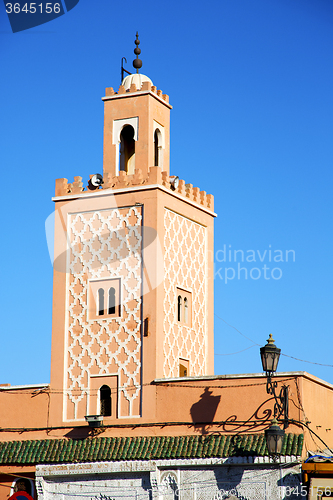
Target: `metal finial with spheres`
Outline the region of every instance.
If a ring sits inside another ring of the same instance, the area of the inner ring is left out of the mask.
[[[138,56],[140,55],[141,51],[141,50],[139,47],[140,42],[138,38],[138,32],[136,32],[136,38],[135,42],[136,46],[134,50],[135,56],[136,54],[136,59],[133,60],[133,66],[136,70],[136,73],[139,73],[139,70],[142,66],[142,62],[139,58]]]

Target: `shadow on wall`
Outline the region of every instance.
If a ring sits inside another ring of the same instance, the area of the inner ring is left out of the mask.
[[[220,395],[214,397],[211,392],[207,386],[204,391],[200,396],[200,400],[192,405],[190,411],[191,416],[192,420],[195,425],[195,429],[201,432],[203,435],[208,433],[209,426],[213,422],[221,397]]]
[[[259,405],[253,413],[245,420],[239,420],[236,414],[230,415],[218,423],[222,433],[231,433],[235,435],[232,441],[235,453],[238,449],[239,444],[238,440],[240,434],[252,432],[258,433],[263,431],[268,428],[273,417],[273,412],[274,398],[270,397]],[[206,387],[204,393],[200,395],[200,400],[195,403],[191,406],[190,413],[194,425],[194,429],[204,435],[208,434],[214,423],[214,419],[221,397],[220,395],[216,396],[212,396],[212,390]],[[239,451],[243,455],[251,456],[254,453],[248,452],[241,447]],[[215,434],[217,431],[212,430]]]
[[[282,486],[286,488],[286,494],[283,498],[283,500],[295,500],[300,498],[302,491],[302,481],[301,474],[295,471],[288,474],[283,477],[277,481],[277,485],[281,487]]]
[[[89,437],[94,437],[95,429],[90,428],[87,424],[86,426],[72,427],[74,428],[64,435],[69,439],[78,440],[80,440],[85,439]],[[98,427],[96,430],[99,431]]]
[[[241,493],[242,488],[239,488],[242,482],[244,470],[242,467],[229,466],[214,468],[214,472],[216,483],[219,493],[215,496],[217,500],[247,500],[247,495],[243,496]],[[255,498],[253,495],[251,498]]]

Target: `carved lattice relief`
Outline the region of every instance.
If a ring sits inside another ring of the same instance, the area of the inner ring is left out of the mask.
[[[179,498],[179,490],[178,486],[179,480],[177,472],[168,470],[161,473],[160,480],[160,484],[158,489],[160,498],[163,498],[163,500],[175,500]]]
[[[164,377],[179,377],[179,358],[189,359],[189,376],[198,376],[206,374],[206,361],[207,325],[206,321],[207,301],[207,272],[206,268],[207,258],[206,228],[166,208],[164,214],[164,296]],[[177,321],[177,286],[192,292],[192,322],[191,327],[185,326]]]
[[[266,500],[273,497],[267,497],[267,484],[263,481],[256,481],[254,480],[250,482],[242,481],[238,483],[232,482],[206,482],[204,485],[199,483],[195,485],[195,496],[196,500]]]
[[[141,206],[134,206],[125,208],[78,213],[70,215],[68,232],[71,250],[69,254],[67,281],[67,314],[66,345],[67,349],[66,358],[67,375],[64,382],[64,419],[80,419],[95,409],[89,409],[91,375],[118,375],[118,393],[111,396],[118,398],[118,416],[138,416],[140,412],[141,354],[141,276],[142,260],[141,256],[142,226]],[[89,320],[87,297],[88,285],[92,280],[106,280],[112,278],[119,278],[121,285],[121,312],[119,317],[94,318]]]

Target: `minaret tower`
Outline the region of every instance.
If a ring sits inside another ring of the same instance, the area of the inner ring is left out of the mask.
[[[168,97],[155,87],[147,76],[143,75],[138,72],[142,65],[142,61],[138,57],[141,52],[137,33],[134,51],[137,57],[133,61],[133,65],[137,72],[129,75],[124,79],[117,93],[111,88],[106,89],[106,95],[103,99],[104,103],[104,173],[113,176],[118,176],[121,171],[131,175],[134,174],[136,168],[140,168],[143,175],[147,175],[151,166],[158,166],[169,175],[169,152],[170,106]]]
[[[182,377],[210,375],[214,373],[213,360],[213,197],[169,173],[169,140],[170,106],[168,96],[156,88],[148,77],[139,73],[142,63],[138,57],[141,51],[137,34],[134,65],[137,72],[125,77],[117,92],[107,87],[104,101],[104,155],[103,176],[93,175],[85,188],[81,177],[75,177],[71,184],[65,179],[57,179],[55,198],[55,247],[51,381],[52,426],[72,422],[83,423],[85,415],[103,414],[106,422],[124,418],[154,420],[156,416],[155,388],[151,383],[156,378]]]

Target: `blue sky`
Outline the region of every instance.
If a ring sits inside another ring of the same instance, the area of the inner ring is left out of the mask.
[[[143,70],[163,92],[171,96],[171,173],[214,195],[216,212],[215,237],[216,272],[215,289],[215,374],[261,372],[259,349],[271,333],[284,354],[316,363],[332,365],[332,265],[333,65],[333,3],[329,0],[223,0],[206,2],[201,6],[190,1],[126,2],[80,0],[79,4],[66,15],[39,27],[13,34],[5,14],[4,4],[0,4],[0,55],[2,74],[0,81],[0,141],[2,237],[1,255],[1,319],[0,383],[22,384],[49,382],[51,341],[52,271],[45,239],[44,221],[52,211],[55,178],[80,176],[86,181],[92,173],[101,172],[103,148],[103,97],[105,87],[120,85],[120,57],[125,56],[131,65],[136,30],[140,34]],[[304,370],[333,383],[333,368],[298,361],[284,355],[280,360],[279,371]],[[238,261],[222,262],[224,250],[255,250],[257,261],[240,263],[248,272],[237,276]],[[287,262],[269,262],[269,251],[280,250],[293,250],[295,257]],[[225,267],[230,277],[235,269],[235,278],[225,282]],[[224,322],[237,328],[243,336]]]

